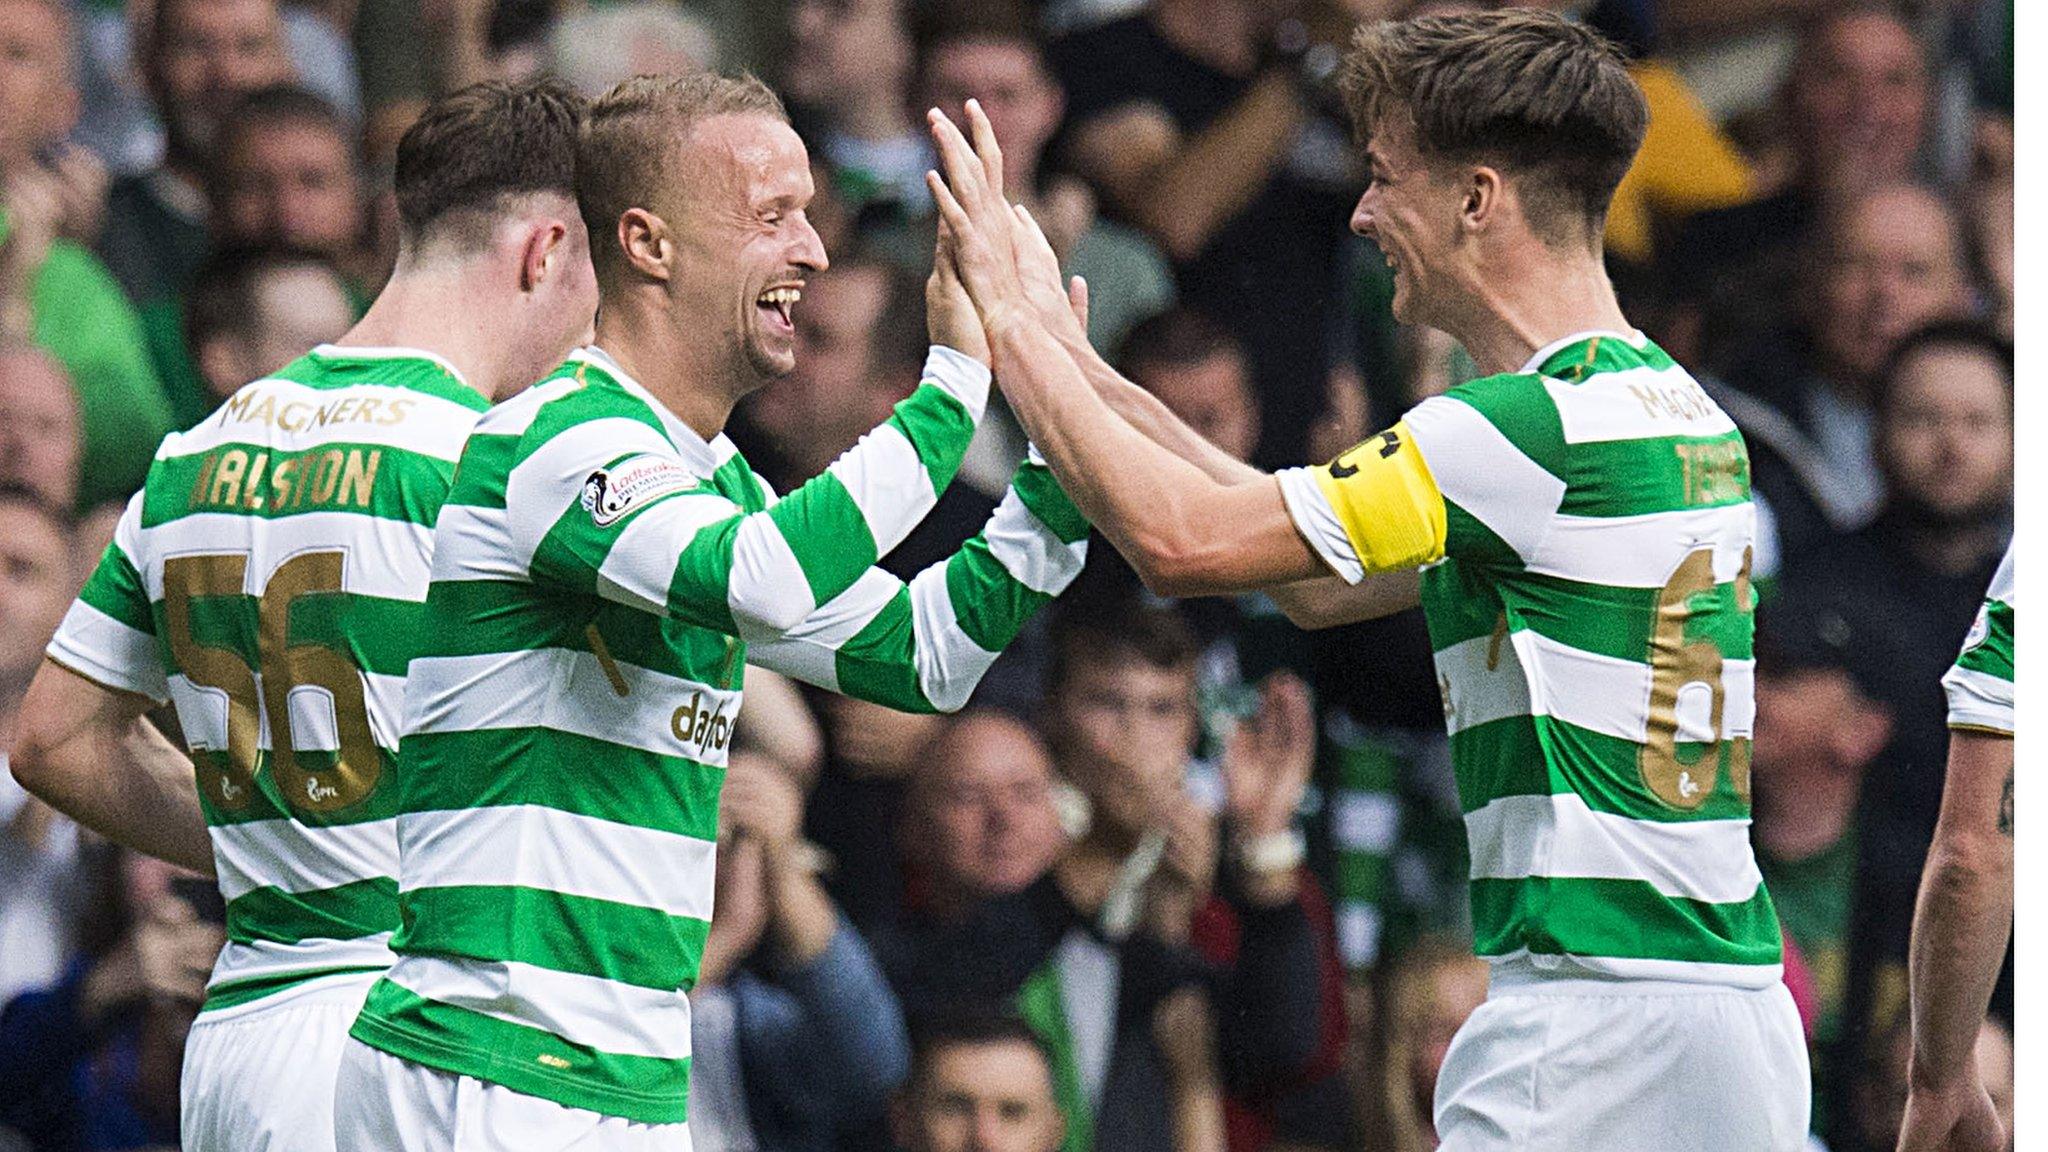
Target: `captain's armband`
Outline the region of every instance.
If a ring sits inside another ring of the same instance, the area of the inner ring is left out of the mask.
[[[1348,450],[1326,465],[1288,470],[1280,474],[1287,506],[1302,534],[1339,574],[1354,582],[1368,573],[1412,569],[1445,556],[1447,515],[1443,497],[1404,421]]]

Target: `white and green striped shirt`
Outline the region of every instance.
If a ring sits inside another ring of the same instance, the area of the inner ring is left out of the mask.
[[[565,1104],[653,1124],[684,1121],[690,1054],[689,1001],[712,911],[717,809],[745,661],[901,710],[956,709],[1027,618],[1078,574],[1088,528],[1040,463],[1024,464],[982,534],[905,585],[875,566],[931,509],[958,467],[986,401],[987,369],[949,350],[935,347],[920,387],[825,473],[777,501],[723,435],[705,442],[596,348],[579,353],[551,378],[485,416],[468,443],[438,532],[426,652],[411,665],[398,809],[404,928],[392,942],[400,959],[373,989],[352,1034],[387,1053]]]
[[[463,443],[486,402],[445,363],[421,351],[324,347],[243,388],[201,425],[165,439],[103,557],[48,649],[52,659],[107,686],[173,702],[194,762],[227,914],[227,940],[208,987],[207,1009],[241,1004],[318,975],[382,970],[394,959],[386,943],[398,925],[395,763],[406,668],[422,634],[434,527]]]
[[[1949,706],[1949,727],[2009,734],[2014,733],[2014,559],[2010,543],[1992,582],[1957,662],[1943,678]]]
[[[1639,335],[1581,334],[1539,351],[1520,373],[1479,379],[1418,405],[1404,419],[1446,505],[1446,559],[1425,570],[1423,593],[1471,853],[1471,891],[1477,952],[1554,971],[1762,987],[1781,979],[1780,929],[1749,845],[1749,747],[1754,713],[1752,556],[1755,525],[1745,445],[1732,422],[1682,369]],[[1335,570],[1355,580],[1364,572],[1337,511],[1307,468],[1280,474],[1289,505],[1304,533]]]

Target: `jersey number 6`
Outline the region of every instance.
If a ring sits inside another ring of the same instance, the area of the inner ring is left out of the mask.
[[[165,611],[172,655],[190,683],[224,692],[228,701],[227,749],[193,750],[203,794],[227,810],[245,810],[252,801],[259,758],[260,717],[268,716],[271,736],[268,762],[281,795],[295,809],[325,813],[356,805],[373,790],[383,771],[383,757],[370,728],[361,674],[345,655],[323,643],[290,642],[290,609],[302,596],[342,592],[343,554],[337,550],[296,554],[275,569],[257,600],[256,667],[263,671],[259,710],[257,680],[239,646],[200,642],[193,629],[192,604],[199,597],[242,597],[249,556],[239,553],[188,555],[167,559],[164,566]],[[336,753],[301,753],[293,739],[289,697],[302,686],[319,690],[331,699],[339,748]],[[301,758],[324,760],[332,754],[332,764],[310,768]]]

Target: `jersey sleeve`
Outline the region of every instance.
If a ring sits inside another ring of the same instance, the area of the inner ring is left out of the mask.
[[[2010,734],[2014,733],[2014,576],[2012,552],[2008,548],[1955,665],[1943,678],[1949,709],[1948,721],[1951,728]]]
[[[981,533],[948,558],[923,569],[907,585],[880,568],[871,568],[847,590],[784,633],[750,642],[749,661],[820,687],[903,711],[953,711],[963,707],[989,667],[1035,613],[1069,585],[1085,564],[1088,526],[1033,449]]]
[[[105,687],[138,694],[161,704],[169,698],[169,686],[142,570],[140,554],[140,519],[143,496],[139,491],[129,502],[118,521],[115,535],[74,603],[70,607],[46,651],[51,660]]]
[[[529,434],[544,436],[510,472],[505,496],[515,544],[531,551],[531,577],[746,638],[780,635],[844,593],[923,519],[955,475],[978,423],[990,378],[985,367],[948,349],[934,348],[922,383],[890,416],[820,475],[751,514],[724,495],[653,427],[626,414],[599,415]]]

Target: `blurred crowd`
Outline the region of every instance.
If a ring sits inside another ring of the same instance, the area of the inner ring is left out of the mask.
[[[165,433],[200,422],[227,393],[347,329],[384,280],[396,240],[388,176],[397,138],[429,98],[474,81],[552,71],[594,94],[635,73],[705,68],[759,73],[788,100],[817,172],[813,218],[832,256],[798,305],[798,370],[741,405],[734,438],[782,490],[822,469],[914,386],[923,354],[922,287],[934,237],[921,109],[981,99],[1007,155],[1006,178],[1092,293],[1090,336],[1126,372],[1226,450],[1266,467],[1327,458],[1474,372],[1446,337],[1393,322],[1386,262],[1345,224],[1364,177],[1330,78],[1356,21],[1484,6],[1449,0],[0,0],[0,749],[42,649]],[[1262,598],[1160,601],[1099,543],[1084,576],[956,717],[910,717],[753,673],[723,808],[715,922],[694,996],[691,1128],[699,1152],[902,1148],[907,1152],[1429,1150],[1435,1070],[1487,977],[1469,950],[1464,836],[1428,645],[1418,615],[1305,634]],[[1754,837],[1815,1059],[1815,1145],[1843,1152],[1890,1150],[1906,1092],[1905,941],[1940,794],[1947,737],[1940,675],[1956,653],[2013,526],[2013,0],[1550,0],[1625,45],[1653,110],[1648,138],[1606,225],[1610,269],[1631,318],[1710,388],[1747,435],[1761,512]],[[0,776],[0,1151],[174,1147],[181,1043],[223,933],[211,884],[95,841]],[[1022,443],[999,410],[933,517],[888,563],[905,576],[949,552],[983,522]],[[1987,1081],[2011,1105],[2010,974],[1979,1043]]]

